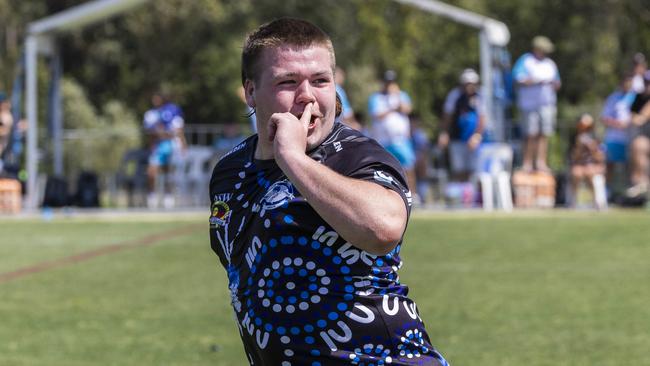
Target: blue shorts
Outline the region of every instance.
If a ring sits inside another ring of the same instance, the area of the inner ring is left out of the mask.
[[[606,152],[607,162],[619,163],[620,162],[627,162],[627,144],[623,143],[613,142],[606,142]]]
[[[399,162],[403,168],[408,169],[413,168],[416,160],[416,156],[411,141],[404,141],[399,143],[392,143],[386,146],[386,150],[396,157]]]
[[[149,159],[149,164],[156,166],[165,166],[170,164],[173,151],[173,147],[172,140],[163,140],[158,143],[153,149]]]

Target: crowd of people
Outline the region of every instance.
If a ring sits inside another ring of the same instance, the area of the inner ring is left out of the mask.
[[[371,122],[370,126],[361,125],[362,116],[355,119],[339,118],[342,122],[373,137],[398,159],[405,171],[416,202],[424,203],[428,198],[426,166],[430,161],[432,141],[436,142],[435,147],[446,152],[450,181],[468,181],[477,168],[476,164],[479,147],[484,143],[488,115],[480,91],[480,76],[474,69],[468,68],[459,73],[458,84],[451,89],[444,100],[437,136],[433,139],[423,132],[420,119],[412,113],[412,103],[408,93],[400,88],[396,72],[391,70],[385,71],[381,89],[369,97],[367,114]],[[598,119],[585,112],[571,128],[574,133],[569,144],[571,150],[567,152],[568,178],[567,206],[575,206],[579,186],[584,182],[593,191],[594,180],[606,178],[608,199],[617,202],[632,199],[645,201],[649,187],[650,147],[650,102],[650,74],[644,55],[639,53],[634,56],[632,66],[624,73],[619,88],[604,100],[602,111]],[[518,58],[512,69],[512,80],[516,96],[517,122],[522,135],[521,165],[515,169],[528,174],[555,174],[548,165],[549,140],[557,131],[557,93],[562,84],[558,67],[550,57],[555,47],[551,40],[544,36],[535,36],[531,43],[531,50]],[[350,105],[340,80],[336,90],[348,109]],[[598,122],[605,128],[601,140],[598,136]],[[361,115],[350,111],[345,116]]]
[[[450,182],[468,182],[477,169],[476,164],[479,147],[484,144],[488,115],[480,92],[481,77],[473,68],[466,68],[458,74],[458,84],[451,88],[442,104],[438,129],[433,136],[424,129],[426,122],[413,112],[413,104],[408,92],[401,88],[398,74],[391,69],[384,72],[380,90],[369,96],[366,111],[354,111],[345,89],[345,71],[339,66],[335,71],[336,93],[342,112],[337,120],[375,139],[398,159],[404,170],[416,203],[426,203],[430,198],[428,168],[432,159],[432,148],[443,152]],[[604,101],[602,111],[597,117],[584,113],[575,123],[567,156],[568,204],[574,206],[578,189],[583,182],[593,190],[593,180],[605,177],[609,201],[631,199],[645,200],[650,186],[650,117],[650,73],[645,56],[638,52],[633,58],[630,67],[622,73],[619,85]],[[550,57],[555,47],[548,37],[536,36],[531,43],[531,49],[516,60],[511,73],[516,100],[516,117],[522,138],[521,165],[516,168],[523,172],[553,174],[548,164],[548,140],[557,130],[557,93],[562,84],[558,67]],[[185,148],[183,111],[167,95],[157,93],[152,96],[152,108],[144,114],[143,127],[150,155],[148,172],[149,206],[173,206],[172,186],[168,178],[174,158],[182,156]],[[240,125],[232,123],[225,125],[223,136],[214,142],[214,151],[222,153],[231,149],[245,138]],[[8,98],[0,93],[0,151],[4,151],[8,144],[13,122]],[[252,130],[256,132],[256,111],[248,105],[246,111]],[[240,89],[241,99],[245,102],[244,90]]]

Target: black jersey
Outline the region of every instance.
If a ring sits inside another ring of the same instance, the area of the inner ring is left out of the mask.
[[[218,162],[210,182],[211,209],[210,226],[211,245],[227,272],[232,304],[250,365],[446,365],[445,361],[432,346],[414,302],[407,297],[408,287],[400,282],[397,272],[402,264],[399,255],[401,243],[389,254],[382,256],[372,255],[351,245],[326,223],[301,195],[273,160],[258,160],[254,158],[257,140],[256,134],[236,147]],[[400,164],[375,141],[337,122],[325,142],[310,152],[309,156],[342,175],[376,183],[399,193],[410,211],[410,196]]]

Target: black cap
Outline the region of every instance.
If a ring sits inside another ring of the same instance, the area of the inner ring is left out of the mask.
[[[391,82],[396,81],[397,77],[396,71],[388,69],[390,70],[385,71],[384,76],[384,81],[387,82]]]

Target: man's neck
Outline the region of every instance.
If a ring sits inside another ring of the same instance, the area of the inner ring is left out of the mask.
[[[266,144],[261,141],[259,135],[258,136],[258,140],[254,155],[255,159],[262,160],[270,160],[274,158],[273,153],[273,146],[271,145]]]

